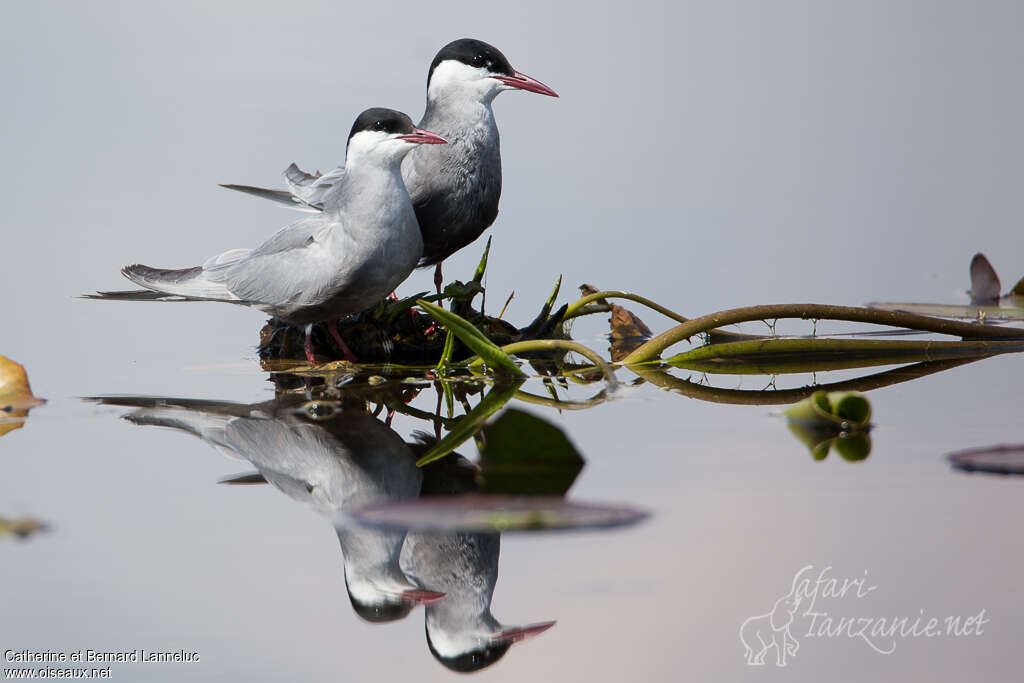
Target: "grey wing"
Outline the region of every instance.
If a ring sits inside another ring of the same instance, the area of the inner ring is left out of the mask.
[[[322,213],[303,219],[284,228],[258,247],[248,252],[239,251],[239,258],[206,266],[209,279],[223,283],[235,296],[245,301],[280,306],[295,304],[309,305],[321,302],[324,293],[333,287],[337,269],[336,260],[322,241],[338,224],[335,218],[329,218]]]
[[[222,187],[270,200],[292,209],[309,212],[318,212],[323,210],[324,200],[344,175],[344,167],[338,167],[325,174],[310,174],[302,171],[293,161],[283,173],[288,190],[280,190],[233,184],[221,184]]]
[[[322,210],[325,201],[344,176],[344,167],[337,167],[325,174],[312,175],[304,172],[293,163],[284,172],[285,181],[293,198],[309,207]]]
[[[313,212],[321,210],[317,207],[312,207],[307,205],[300,199],[288,191],[282,190],[276,190],[244,185],[228,184],[220,184],[219,186],[273,201],[283,206],[302,211]]]

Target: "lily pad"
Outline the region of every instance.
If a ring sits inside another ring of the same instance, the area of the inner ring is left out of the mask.
[[[986,305],[965,305],[903,302],[873,302],[866,304],[867,308],[879,310],[909,313],[945,318],[972,320],[983,320],[987,322],[1012,321],[1024,321],[1024,297],[1016,296],[1011,296],[1001,300],[998,304]]]
[[[952,453],[948,457],[954,467],[962,470],[1001,474],[1024,474],[1024,443],[1014,445],[1002,445],[971,449]]]
[[[503,414],[483,428],[484,443],[480,463],[485,491],[491,494],[557,496],[567,492],[584,466],[584,460],[563,431],[546,420],[514,408],[509,408]]]
[[[598,529],[633,525],[649,517],[649,512],[631,506],[573,502],[557,497],[526,497],[468,494],[456,496],[431,497],[366,506],[355,511],[353,515],[360,523],[375,527],[416,532],[457,533]]]

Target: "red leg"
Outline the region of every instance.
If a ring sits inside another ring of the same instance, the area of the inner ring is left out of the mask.
[[[305,336],[304,349],[307,361],[312,365],[315,364],[315,360],[313,352],[311,337],[312,324],[305,326]]]
[[[443,281],[442,268],[442,263],[439,262],[436,266],[434,276],[434,282],[436,290],[438,295],[441,295]]]
[[[341,337],[337,327],[336,321],[332,320],[327,323],[327,327],[329,332],[342,351],[345,359],[351,362],[357,362],[357,358],[345,343]]]

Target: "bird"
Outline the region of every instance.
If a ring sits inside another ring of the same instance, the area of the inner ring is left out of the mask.
[[[517,89],[558,98],[551,88],[513,68],[507,58],[495,47],[477,39],[462,38],[445,45],[435,56],[428,71],[425,113],[418,125],[444,136],[451,143],[442,148],[418,148],[403,161],[402,171],[423,237],[424,249],[417,267],[435,267],[434,283],[439,295],[443,281],[442,261],[477,239],[496,220],[502,182],[499,134],[491,103],[500,92]],[[304,173],[293,162],[284,173],[288,190],[273,190],[244,185],[225,184],[221,187],[248,193],[307,211],[326,210],[331,204],[346,173],[346,167],[338,167],[322,175]]]
[[[445,599],[426,604],[424,615],[428,649],[439,662],[451,670],[464,673],[480,670],[493,664],[503,657],[512,645],[545,632],[557,622],[545,621],[522,626],[506,626],[491,613],[492,596],[497,582],[500,547],[500,533],[460,533],[408,532],[401,551],[400,566],[407,577],[422,588],[444,593]],[[444,459],[424,467],[421,496],[456,496],[479,491],[479,469],[463,456],[453,453]],[[419,454],[432,443],[429,436],[418,433],[412,449]]]
[[[402,159],[418,146],[447,144],[446,138],[414,124],[406,114],[391,109],[371,108],[361,113],[354,122],[346,146],[346,175],[335,184],[329,203],[318,213],[286,226],[255,249],[233,249],[207,259],[202,265],[183,269],[162,269],[136,264],[121,269],[123,275],[149,292],[99,292],[99,298],[138,298],[183,297],[190,300],[213,300],[254,307],[290,324],[305,326],[305,355],[310,364],[315,363],[311,338],[312,323],[323,321],[348,360],[356,360],[335,327],[338,319],[362,311],[383,299],[410,275],[423,253],[423,243],[415,213],[400,171]]]
[[[292,499],[306,505],[332,521],[343,554],[345,586],[355,613],[368,622],[378,623],[405,618],[415,606],[430,604],[445,597],[440,592],[422,589],[405,576],[398,562],[406,533],[365,528],[350,519],[347,512],[362,505],[418,497],[423,475],[410,448],[392,429],[354,405],[337,407],[331,402],[306,403],[306,397],[285,393],[273,400],[251,404],[182,398],[134,396],[93,397],[87,400],[104,405],[134,408],[123,418],[137,425],[167,427],[193,434],[222,453],[251,463],[258,472],[231,477],[223,483],[244,484],[268,483]]]

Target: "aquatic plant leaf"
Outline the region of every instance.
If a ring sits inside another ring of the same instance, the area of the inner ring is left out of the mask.
[[[639,317],[624,307],[614,304],[610,304],[611,311],[610,324],[611,332],[610,337],[611,341],[610,354],[613,362],[619,362],[653,336],[652,332]]]
[[[701,372],[719,374],[784,374],[834,370],[960,358],[991,353],[998,347],[1004,352],[1024,351],[1024,339],[1019,343],[1013,342],[1008,345],[983,341],[919,341],[897,340],[809,338],[791,339],[772,338],[705,345],[669,358],[664,361],[672,366]]]
[[[1012,474],[1019,475],[1024,474],[1024,444],[1001,445],[970,449],[956,452],[947,456],[955,468],[971,472],[975,471],[999,474]]]
[[[867,399],[856,391],[838,392],[817,391],[812,395],[788,408],[782,413],[787,417],[789,430],[810,449],[814,460],[824,460],[832,446],[848,461],[857,461],[865,459],[871,451],[871,441],[866,432],[870,427],[871,407]]]
[[[824,460],[833,446],[843,459],[853,462],[866,459],[871,452],[871,442],[869,434],[864,431],[849,432],[840,430],[832,426],[800,420],[790,419],[787,425],[789,429],[809,450],[814,460],[819,461]]]
[[[831,405],[831,413],[852,425],[864,426],[870,421],[871,413],[871,407],[868,399],[858,392],[834,392],[826,394]]]
[[[35,397],[32,393],[24,367],[18,363],[0,354],[0,436],[22,427],[25,418],[31,409],[45,403],[45,400]]]
[[[972,258],[969,269],[970,273],[971,287],[969,293],[972,303],[980,304],[994,302],[999,299],[1001,291],[1001,284],[997,274],[984,254],[979,252]]]
[[[481,400],[470,413],[460,418],[445,437],[432,445],[417,461],[417,466],[421,467],[444,457],[453,451],[477,432],[485,421],[499,410],[513,397],[522,383],[522,379],[496,384]]]
[[[426,290],[413,295],[391,303],[387,308],[386,317],[387,321],[392,321],[400,314],[416,305],[418,300],[429,294]]]
[[[388,529],[441,533],[506,532],[558,530],[597,529],[631,525],[641,522],[650,515],[645,511],[631,506],[572,502],[559,497],[530,496],[526,497],[465,494],[467,495],[430,497],[365,506],[354,511],[353,517],[362,524]]]
[[[484,483],[484,491],[491,494],[560,496],[567,492],[584,466],[584,461],[563,430],[546,420],[516,408],[508,408],[503,414],[483,427],[484,444],[479,465],[481,469]]]
[[[1017,297],[1012,297],[1001,300],[999,304],[985,305],[968,305],[898,302],[873,302],[866,304],[867,308],[884,311],[908,313],[945,318],[968,320],[974,320],[983,319],[987,321],[1024,321],[1024,301]]]
[[[479,263],[475,271],[472,281],[478,284],[481,283],[487,267],[489,253],[491,246],[492,236],[488,236],[487,242]]]
[[[854,432],[850,433],[842,433],[831,442],[837,452],[846,460],[852,462],[856,462],[866,459],[870,453],[871,449],[871,442],[870,435],[865,432]]]
[[[823,428],[833,427],[839,429],[864,429],[868,427],[871,415],[870,403],[860,392],[831,392],[819,391],[783,411],[783,415],[792,420],[819,426]]]
[[[461,317],[421,299],[417,303],[440,323],[453,332],[459,340],[479,356],[490,366],[497,371],[503,371],[508,374],[519,377],[526,377],[516,362],[472,325]]]
[[[565,311],[560,308],[561,315],[556,315],[557,322],[551,320],[551,312],[562,283],[562,276],[559,275],[554,287],[535,319],[522,329],[521,336],[524,339],[536,338],[544,336],[552,329],[554,325],[562,321],[560,320]],[[567,307],[563,305],[563,309]]]
[[[49,529],[47,524],[39,520],[30,517],[12,518],[11,519],[0,517],[0,537],[11,535],[21,539],[27,538],[33,534]]]

